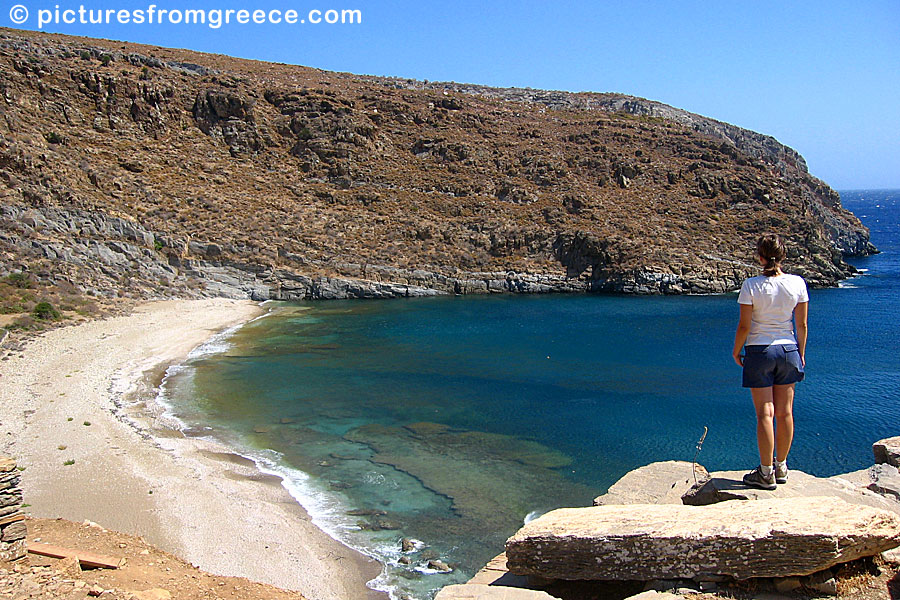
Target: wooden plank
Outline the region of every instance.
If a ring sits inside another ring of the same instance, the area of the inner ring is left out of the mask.
[[[25,514],[19,513],[20,514],[15,514],[1,518],[0,519],[0,526],[6,525],[12,523],[19,521],[25,520]]]
[[[121,566],[122,559],[117,559],[79,550],[75,550],[47,544],[31,542],[27,544],[27,550],[29,553],[56,558],[63,558],[72,557],[76,558],[82,567],[116,569]]]

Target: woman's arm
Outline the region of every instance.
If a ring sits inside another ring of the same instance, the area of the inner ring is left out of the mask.
[[[794,311],[796,334],[801,361],[805,367],[805,352],[807,341],[808,328],[807,324],[808,318],[808,302],[801,302],[796,305]]]
[[[733,358],[738,366],[743,366],[741,351],[745,343],[751,327],[752,313],[753,308],[751,304],[740,304],[740,313],[739,322],[736,331],[733,352]]]

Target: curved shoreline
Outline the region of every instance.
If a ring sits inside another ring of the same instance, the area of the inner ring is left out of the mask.
[[[265,313],[256,302],[219,299],[158,301],[139,305],[128,315],[51,330],[31,340],[21,354],[8,355],[0,363],[0,450],[16,458],[23,470],[22,481],[30,512],[36,516],[95,521],[108,528],[138,535],[211,573],[240,576],[298,591],[312,600],[382,598],[387,595],[367,589],[366,583],[381,573],[381,564],[339,543],[312,523],[309,516],[274,476],[267,475],[223,445],[207,439],[190,437],[154,422],[160,413],[126,414],[115,403],[122,394],[132,394],[171,365],[182,362],[192,350],[226,328],[240,324]]]

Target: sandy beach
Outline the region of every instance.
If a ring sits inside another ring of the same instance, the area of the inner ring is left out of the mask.
[[[190,351],[218,332],[261,315],[265,310],[254,302],[220,299],[158,301],[140,305],[129,315],[87,322],[50,331],[29,342],[23,351],[7,355],[0,363],[0,452],[18,460],[28,511],[38,517],[61,517],[75,521],[90,520],[110,529],[136,535],[214,574],[241,576],[300,592],[310,600],[386,598],[364,586],[381,572],[380,564],[337,542],[310,522],[309,516],[283,488],[278,478],[260,473],[251,462],[212,442],[184,437],[180,432],[165,429],[155,418],[152,406],[122,413],[115,401],[158,383],[167,366],[183,360]]]

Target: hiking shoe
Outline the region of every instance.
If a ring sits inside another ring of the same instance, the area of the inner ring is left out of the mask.
[[[775,465],[774,470],[775,482],[778,484],[786,484],[788,477],[788,469],[785,463],[781,465]]]
[[[743,476],[743,481],[746,485],[766,490],[775,490],[777,487],[774,471],[767,477],[761,473],[760,466]]]

